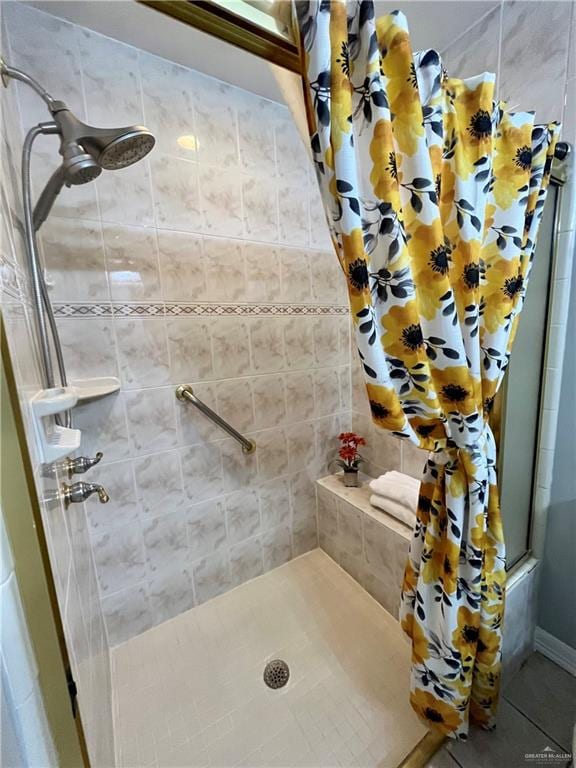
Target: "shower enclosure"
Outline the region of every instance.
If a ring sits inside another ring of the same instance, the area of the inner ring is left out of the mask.
[[[530,290],[527,295],[523,322],[519,327],[516,342],[516,354],[512,357],[507,375],[501,430],[501,445],[499,464],[501,483],[501,501],[507,548],[507,568],[511,568],[529,552],[534,492],[536,488],[536,473],[539,435],[542,429],[543,389],[546,369],[545,352],[550,304],[551,279],[553,271],[554,238],[559,236],[554,225],[562,189],[554,179],[551,197],[545,208],[532,273]],[[525,481],[528,477],[534,478],[533,484]]]
[[[111,3],[105,19],[90,17],[88,4],[3,4],[1,52],[10,87],[2,89],[2,312],[30,460],[70,662],[70,678],[92,765],[399,765],[426,734],[407,703],[409,654],[397,621],[399,590],[410,530],[372,514],[362,499],[340,495],[329,472],[340,432],[352,429],[366,437],[369,473],[397,469],[419,478],[425,456],[372,426],[351,340],[345,286],[331,246],[308,154],[266,64],[137,3]],[[503,430],[503,506],[511,564],[528,553],[531,499],[515,486],[521,469],[535,463],[539,403],[550,278],[553,205],[549,203],[511,374]],[[508,609],[516,636],[508,640],[509,658],[519,665],[531,632],[526,592],[534,583],[512,573]],[[82,443],[71,455],[47,462],[42,437],[52,449],[59,430],[70,430]],[[57,422],[45,414],[45,389],[66,391]],[[535,419],[520,419],[513,409],[521,401]],[[70,482],[75,473],[86,474],[87,484]],[[22,188],[20,154],[26,152]]]

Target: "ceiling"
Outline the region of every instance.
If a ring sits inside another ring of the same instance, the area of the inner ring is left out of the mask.
[[[70,21],[248,90],[277,101],[282,101],[276,82],[266,62],[245,52],[132,0],[34,0],[28,4],[53,15]],[[400,0],[393,3],[376,0],[375,5],[378,13],[383,14],[395,9],[401,9],[408,17],[414,49],[429,48],[443,49],[497,4],[494,0],[466,0],[459,2],[448,0]],[[237,9],[239,0],[229,0],[228,5],[232,11]]]

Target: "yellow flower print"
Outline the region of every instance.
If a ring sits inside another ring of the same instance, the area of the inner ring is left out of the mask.
[[[479,632],[477,648],[477,658],[480,663],[490,666],[496,663],[500,648],[501,639],[499,633],[491,630],[481,624],[479,627]]]
[[[455,648],[460,652],[462,659],[473,657],[475,653],[479,635],[480,613],[477,611],[473,612],[465,606],[461,606],[458,610],[457,615],[457,627],[452,634],[452,641]]]
[[[365,254],[362,230],[356,227],[349,235],[343,234],[342,239],[342,248],[340,259],[347,281],[351,310],[354,316],[364,307],[371,304],[371,297],[369,283],[369,266]]]
[[[381,385],[367,383],[367,390],[372,417],[375,423],[381,427],[393,431],[398,431],[402,430],[406,423],[406,418],[403,412],[395,390]]]
[[[484,216],[484,238],[487,233],[494,224],[494,219],[496,211],[496,206],[491,203],[487,203],[485,207]]]
[[[427,418],[415,416],[409,419],[411,426],[418,436],[420,447],[427,450],[436,450],[438,445],[446,442],[446,433],[444,423],[441,419]]]
[[[472,528],[470,534],[470,539],[469,544],[476,549],[481,550],[483,549],[485,537],[485,527],[484,514],[480,513],[474,517],[475,524]]]
[[[417,511],[418,520],[424,524],[427,525],[430,519],[430,514],[435,496],[436,486],[432,483],[426,483],[422,482],[420,486],[419,493]]]
[[[407,593],[414,591],[417,585],[418,576],[416,572],[413,567],[410,559],[408,559],[406,565],[404,573],[402,590]]]
[[[370,407],[375,425],[409,437],[423,449],[442,453],[441,457],[430,456],[419,492],[414,545],[403,578],[402,627],[412,638],[412,705],[431,728],[458,737],[467,735],[469,718],[487,726],[492,725],[498,692],[503,609],[506,577],[502,525],[495,476],[495,444],[483,427],[489,418],[501,372],[497,365],[510,351],[524,294],[559,125],[532,127],[532,117],[507,114],[505,106],[494,102],[494,78],[487,73],[466,81],[447,78],[434,51],[413,58],[405,17],[399,12],[375,20],[371,4],[341,0],[324,4],[322,15],[310,4],[300,4],[297,21],[305,60],[308,115],[317,176],[329,217],[332,238],[347,282],[356,337],[362,353]],[[466,584],[476,585],[482,596],[481,607],[470,607]],[[460,656],[467,660],[458,671],[451,662]]]
[[[442,239],[440,229],[436,224],[430,225],[421,224],[413,228],[411,233],[410,250],[415,277],[421,275],[423,281],[433,279],[439,281],[448,274],[447,254],[444,249],[444,243]],[[438,261],[434,256],[438,251],[442,252],[443,258]]]
[[[425,583],[429,584],[439,581],[443,584],[444,590],[448,595],[455,592],[457,584],[459,557],[460,559],[460,547],[448,539],[445,532],[438,539],[427,531],[426,538],[426,547],[430,556],[426,561],[422,569],[422,575]]]
[[[425,134],[418,88],[414,85],[412,55],[408,33],[396,26],[390,23],[390,16],[377,19],[376,28],[379,45],[386,53],[382,60],[382,70],[388,79],[387,90],[391,113],[394,115],[393,130],[400,151],[410,156],[414,154]]]
[[[484,554],[484,561],[486,570],[490,572],[494,571],[498,564],[498,559],[500,552],[498,547],[494,544],[489,544],[485,547]]]
[[[494,184],[493,189],[494,200],[501,209],[506,210],[513,204],[517,202],[520,189],[529,183],[532,164],[531,136],[532,126],[529,122],[519,127],[514,127],[510,122],[510,118],[505,115],[498,140],[496,141],[493,165]]]
[[[465,316],[464,308],[472,303],[477,303],[476,296],[479,289],[481,276],[483,269],[481,258],[481,243],[477,240],[468,241],[458,240],[452,252],[451,283],[455,294],[458,311],[461,317]]]
[[[488,418],[493,411],[495,399],[498,388],[498,379],[489,379],[487,378],[482,380],[482,396],[485,418]]]
[[[446,90],[454,95],[452,101],[454,113],[454,119],[447,124],[455,129],[457,137],[454,160],[457,174],[463,179],[467,179],[469,175],[477,170],[474,164],[478,159],[491,151],[493,130],[491,113],[494,84],[486,81],[481,82],[474,88],[470,88],[463,80],[449,79],[445,85]]]
[[[495,713],[498,695],[497,692],[492,692],[492,696],[487,696],[482,699],[482,703],[478,702],[475,698],[471,698],[469,713],[470,721],[484,728],[489,728],[492,723]]]
[[[499,499],[498,486],[490,484],[489,489],[489,496],[487,512],[487,529],[490,536],[496,543],[503,543],[504,540],[502,522]]]
[[[427,691],[419,689],[415,691],[411,692],[410,699],[412,705],[416,712],[423,720],[428,722],[434,729],[439,730],[447,735],[457,730],[461,723],[461,715],[454,706],[435,697]]]
[[[408,368],[422,361],[427,361],[425,350],[425,345],[419,319],[417,306],[415,301],[408,301],[404,306],[394,306],[383,316],[382,321],[385,331],[382,337],[382,343],[389,355],[402,359]]]
[[[414,281],[417,288],[418,302],[418,310],[426,319],[433,320],[441,306],[440,298],[449,288],[448,277],[450,261],[450,251],[442,239],[438,219],[431,225],[419,225],[411,230],[410,251]]]
[[[349,78],[338,61],[343,45],[347,44],[348,36],[346,6],[342,3],[334,3],[331,9],[331,19],[330,26],[332,59],[331,64],[330,100],[331,140],[334,150],[340,149],[344,140],[352,133],[352,86]]]
[[[520,263],[518,258],[508,259],[496,256],[493,249],[497,246],[491,244],[487,259],[484,280],[481,289],[485,306],[483,315],[484,325],[489,332],[493,333],[505,324],[507,318],[512,310],[514,301],[519,294],[523,287],[523,279],[520,273]]]
[[[415,619],[413,615],[407,615],[402,623],[402,627],[407,636],[411,638],[412,642],[412,659],[414,663],[421,664],[429,658],[429,645],[426,637],[421,627]]]
[[[402,177],[401,168],[402,156],[395,153],[392,135],[392,126],[389,120],[380,119],[375,124],[372,139],[370,143],[370,156],[373,163],[370,179],[375,195],[382,201],[390,203],[395,211],[400,209],[399,187]]]
[[[443,161],[439,189],[439,204],[441,220],[444,228],[452,216],[454,216],[454,201],[455,197],[456,175],[453,173],[450,162]]]
[[[429,147],[429,152],[432,169],[433,177],[435,180],[436,192],[438,197],[440,182],[440,177],[442,170],[442,148],[438,145],[433,145]]]
[[[499,600],[491,604],[487,601],[484,607],[485,613],[491,617],[488,626],[492,629],[499,629],[502,625],[504,606],[502,601]],[[489,586],[493,586],[500,582],[505,575],[504,568],[500,571],[497,571],[494,575],[498,575],[498,578],[490,578],[489,582]]]
[[[437,368],[433,369],[433,380],[438,398],[445,412],[457,412],[467,416],[478,410],[481,399],[481,388],[480,381],[473,377],[465,364],[461,366],[452,366],[442,369]]]
[[[446,480],[448,489],[452,497],[457,498],[467,495],[469,482],[468,471],[473,470],[473,466],[469,465],[466,471],[461,464],[459,464]]]

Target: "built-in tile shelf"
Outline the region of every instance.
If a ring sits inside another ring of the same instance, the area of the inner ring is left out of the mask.
[[[368,483],[372,478],[361,474],[361,487],[351,488],[344,486],[341,475],[333,474],[317,480],[319,545],[328,554],[372,595],[389,613],[398,618],[402,580],[412,533],[410,528],[375,508],[368,502],[371,493]]]
[[[119,391],[121,386],[120,381],[117,377],[109,376],[111,377],[97,377],[86,379],[76,379],[71,382],[71,386],[74,390],[77,396],[77,405],[99,399]]]
[[[360,487],[348,487],[344,485],[343,473],[338,473],[329,475],[318,480],[317,484],[371,517],[380,524],[392,530],[409,541],[411,539],[412,529],[406,525],[372,505],[369,500],[373,493],[368,484],[375,478],[359,472]]]

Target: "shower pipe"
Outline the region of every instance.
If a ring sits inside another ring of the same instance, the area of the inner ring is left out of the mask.
[[[41,123],[29,130],[25,138],[22,154],[21,180],[22,186],[24,217],[25,242],[28,264],[32,280],[32,294],[37,328],[39,334],[41,358],[44,374],[44,383],[47,388],[55,388],[55,382],[46,323],[47,316],[53,340],[61,383],[63,387],[67,387],[67,381],[61,347],[55,328],[55,320],[51,305],[48,299],[47,290],[42,270],[40,266],[37,251],[36,232],[34,227],[31,194],[30,164],[32,147],[35,140],[39,135],[49,135],[58,133],[58,126],[53,123]],[[69,412],[65,414],[66,426],[70,426]]]
[[[7,87],[10,79],[18,80],[33,89],[44,101],[53,118],[51,122],[42,122],[30,129],[25,137],[22,153],[21,176],[24,215],[25,247],[32,286],[32,300],[39,341],[43,385],[49,390],[57,386],[52,361],[48,328],[50,333],[57,363],[59,379],[58,386],[67,387],[68,383],[60,340],[38,252],[36,233],[48,216],[57,197],[64,187],[87,183],[97,178],[103,170],[118,170],[141,160],[155,146],[154,136],[143,126],[104,129],[86,125],[76,118],[62,101],[55,100],[37,81],[25,72],[8,66],[0,56],[0,74],[3,85]],[[41,193],[34,210],[32,204],[31,155],[34,142],[39,135],[58,135],[60,139],[60,153],[63,162],[52,175]],[[70,428],[71,412],[67,410],[62,418],[58,413],[55,417],[58,424]]]
[[[191,385],[180,385],[176,390],[176,395],[177,399],[191,403],[214,423],[242,445],[242,451],[246,454],[251,454],[255,452],[256,448],[256,444],[253,440],[246,438],[195,395]]]
[[[30,161],[32,148],[35,140],[39,135],[52,135],[60,133],[58,126],[54,121],[40,123],[29,130],[25,138],[22,152],[21,179],[23,199],[25,239],[25,245],[28,263],[32,280],[32,295],[35,319],[40,342],[41,360],[45,386],[52,389],[55,385],[54,374],[50,352],[46,320],[47,316],[54,344],[61,385],[67,387],[67,381],[62,352],[58,337],[54,315],[49,301],[44,277],[39,263],[31,196]],[[9,77],[18,80],[29,86],[40,96],[51,112],[56,100],[33,78],[26,73],[10,67],[0,58],[0,72],[4,86],[8,87]],[[67,427],[71,425],[70,413],[66,412],[64,420]]]

